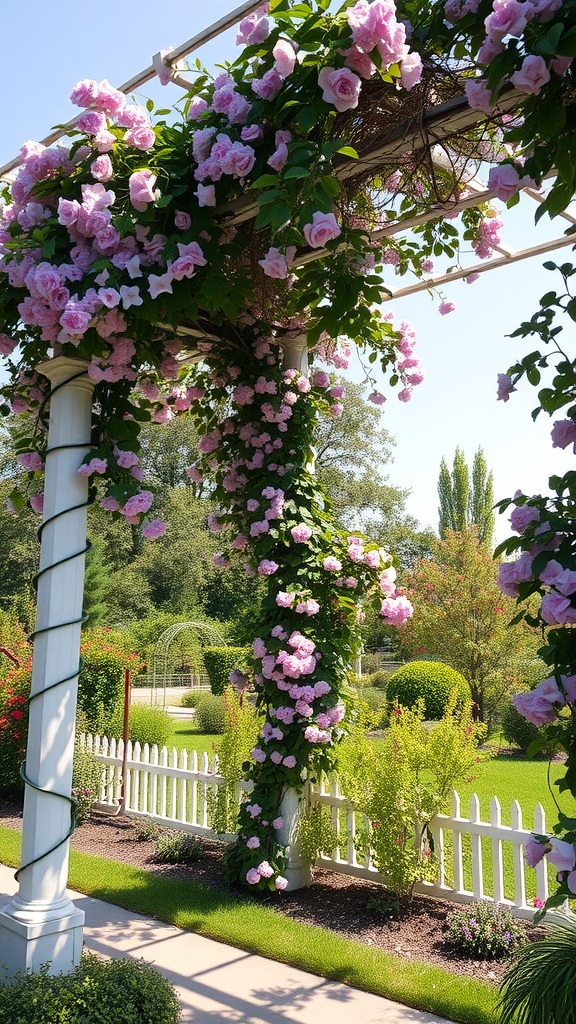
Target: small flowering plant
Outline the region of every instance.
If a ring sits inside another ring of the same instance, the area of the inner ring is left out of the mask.
[[[509,908],[485,902],[480,902],[453,912],[448,916],[447,943],[462,956],[480,960],[495,960],[510,956],[514,950],[526,942],[526,935],[524,926],[516,920]]]

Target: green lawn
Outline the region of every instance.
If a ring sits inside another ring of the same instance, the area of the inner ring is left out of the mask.
[[[207,752],[210,757],[214,752],[214,744],[218,742],[221,736],[208,734],[202,734],[192,720],[188,719],[179,720],[173,719],[173,730],[166,744],[168,751],[175,747],[178,750],[196,750],[199,754]]]
[[[413,963],[384,952],[346,939],[326,929],[293,921],[275,911],[271,904],[265,907],[246,897],[194,883],[156,875],[112,861],[71,850],[69,884],[75,890],[245,950],[400,1002],[465,1024],[495,1024],[494,1008],[498,995],[493,987],[468,977],[461,977],[423,963]],[[0,861],[15,867],[19,859],[20,833],[0,826]],[[281,894],[272,899],[282,900]]]

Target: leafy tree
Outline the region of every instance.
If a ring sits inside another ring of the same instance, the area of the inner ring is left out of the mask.
[[[441,462],[438,483],[439,505],[439,530],[441,538],[445,537],[448,530],[459,532],[465,531],[472,525],[476,526],[480,542],[490,549],[492,545],[495,519],[493,508],[494,503],[493,480],[492,472],[488,470],[483,451],[480,447],[474,457],[471,475],[462,450],[457,447],[451,473],[444,458]]]
[[[382,411],[365,400],[362,385],[344,381],[345,393],[344,409],[341,417],[324,416],[320,419],[316,456],[316,475],[329,494],[340,525],[348,530],[360,529],[392,551],[402,565],[412,565],[418,555],[427,553],[432,536],[431,531],[420,531],[418,521],[405,512],[405,503],[410,491],[390,484],[384,469],[393,461],[392,450],[394,439],[382,425]]]
[[[403,644],[407,655],[441,660],[461,672],[469,683],[477,717],[482,721],[493,722],[509,691],[539,676],[543,666],[536,654],[541,641],[537,631],[522,623],[510,624],[516,612],[515,600],[503,596],[498,585],[498,567],[479,540],[476,530],[472,528],[463,532],[447,531],[445,538],[434,545],[433,559],[419,559],[408,581],[408,590],[415,609],[413,617],[402,629]]]

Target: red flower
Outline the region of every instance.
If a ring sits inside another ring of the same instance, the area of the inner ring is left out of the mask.
[[[22,718],[23,714],[21,710],[15,710],[10,713],[11,718],[18,720]]]

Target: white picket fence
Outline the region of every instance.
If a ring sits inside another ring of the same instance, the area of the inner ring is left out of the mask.
[[[438,871],[436,881],[418,883],[415,888],[419,893],[455,902],[468,903],[485,900],[511,907],[517,917],[531,919],[535,908],[526,895],[523,848],[532,833],[546,834],[545,812],[540,803],[535,807],[533,826],[524,828],[521,809],[517,799],[511,803],[510,826],[502,825],[500,804],[496,796],[490,802],[490,821],[481,821],[479,798],[475,795],[470,799],[469,818],[462,816],[459,794],[453,791],[450,815],[437,815],[430,825]],[[155,821],[163,825],[196,834],[215,837],[208,823],[209,793],[225,782],[218,772],[217,757],[152,746],[128,743],[126,753],[125,813],[130,816]],[[384,882],[368,855],[365,859],[358,854],[354,840],[358,828],[364,821],[340,792],[337,777],[324,777],[317,784],[308,786],[307,797],[311,803],[330,807],[333,828],[343,840],[330,856],[320,856],[316,866],[377,882]],[[118,809],[121,794],[123,754],[122,741],[82,734],[79,742],[104,765],[99,806],[112,812]],[[544,902],[548,895],[547,863],[543,861],[535,868],[536,896]],[[504,857],[511,858],[515,893],[506,895],[504,885]],[[486,885],[484,865],[491,858],[490,884]],[[249,792],[253,784],[245,783],[238,792]],[[234,836],[220,836],[225,842]]]

